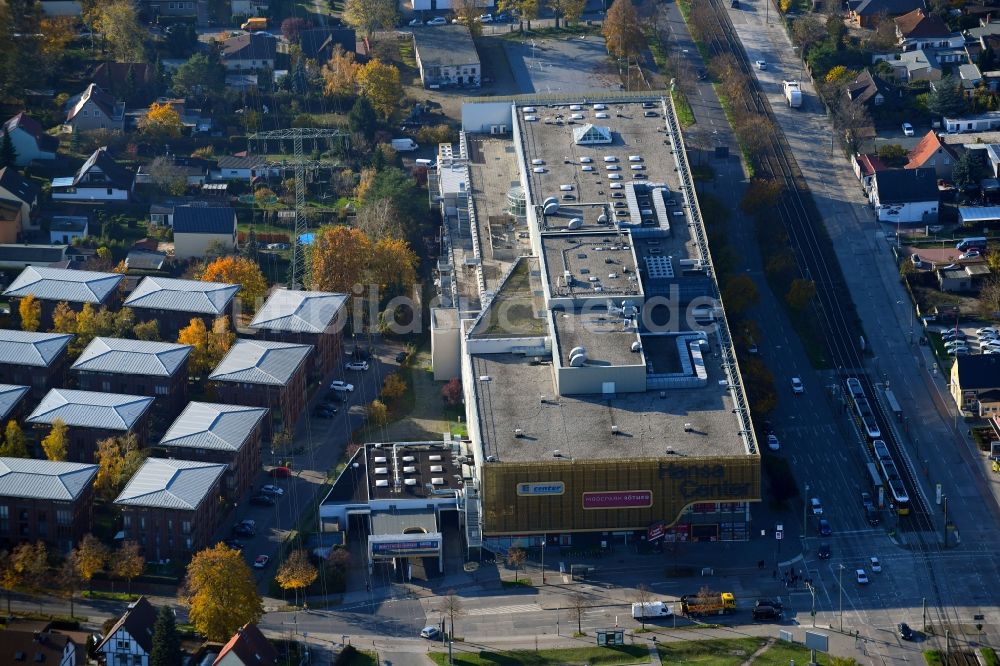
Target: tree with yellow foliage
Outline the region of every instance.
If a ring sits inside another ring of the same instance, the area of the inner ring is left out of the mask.
[[[69,306],[67,302],[63,301],[57,304],[53,311],[53,325],[51,332],[57,333],[72,334],[76,333],[76,325],[77,313]]]
[[[293,590],[295,594],[295,604],[298,605],[298,592],[310,585],[318,578],[318,570],[309,560],[304,550],[294,550],[282,564],[277,573],[275,579],[283,590]]]
[[[645,46],[645,40],[637,12],[631,0],[614,0],[613,4],[606,14],[602,29],[608,52],[613,56],[619,58],[632,57],[638,55]]]
[[[311,258],[313,289],[343,293],[352,293],[352,286],[364,282],[367,260],[371,253],[372,247],[370,241],[360,229],[341,225],[321,227],[317,233],[311,248]]]
[[[328,96],[349,95],[355,91],[357,73],[360,66],[354,59],[355,53],[345,51],[341,45],[337,44],[334,48],[329,61],[323,66],[321,71],[324,82],[324,94]]]
[[[177,344],[189,345],[193,348],[189,358],[189,371],[192,376],[201,376],[211,369],[207,359],[208,345],[208,333],[204,321],[197,317],[191,319],[188,326],[180,330],[177,340]]]
[[[258,264],[254,261],[244,257],[229,256],[217,258],[207,266],[201,277],[201,281],[216,282],[242,285],[239,292],[240,301],[244,312],[253,313],[266,294],[268,289],[266,280]]]
[[[98,539],[88,532],[73,551],[73,557],[79,577],[89,585],[94,575],[103,570],[110,557],[110,550]]]
[[[377,427],[385,425],[388,421],[388,408],[381,400],[375,399],[367,406],[366,411],[367,419],[369,424]]]
[[[8,457],[31,458],[27,448],[27,439],[18,423],[14,420],[9,420],[5,429],[5,435],[3,443],[0,447],[0,456]]]
[[[208,360],[213,368],[219,363],[228,352],[236,340],[236,336],[231,327],[229,316],[216,317],[213,323],[212,329],[208,334],[208,342],[207,346]]]
[[[366,167],[361,170],[358,183],[355,189],[355,197],[360,200],[364,199],[366,194],[371,188],[379,172],[375,169]]]
[[[174,138],[180,135],[183,125],[179,113],[170,103],[154,103],[150,106],[146,115],[138,121],[138,127],[141,132],[157,138]]]
[[[131,593],[131,584],[132,580],[142,574],[145,568],[146,561],[142,554],[139,544],[133,540],[126,540],[121,545],[111,556],[110,560],[112,575],[127,580],[129,593]]]
[[[393,65],[383,63],[377,58],[373,58],[359,68],[356,77],[358,88],[361,94],[369,99],[376,110],[381,114],[384,119],[388,119],[402,98],[403,92],[400,80],[399,70]]]
[[[53,60],[62,56],[68,44],[75,38],[74,21],[71,17],[63,16],[42,17],[40,21],[40,30],[42,37],[40,44],[40,51],[42,56]]]
[[[53,461],[65,461],[68,454],[68,428],[64,421],[58,418],[53,421],[49,434],[42,441],[41,445],[48,460]]]
[[[843,82],[847,77],[849,73],[845,65],[836,65],[828,71],[825,77],[825,82],[829,84],[837,84]]]
[[[391,286],[400,287],[409,287],[417,281],[416,270],[418,262],[418,257],[411,249],[408,242],[399,238],[385,237],[376,242],[373,247],[369,267],[369,280],[384,289]]]
[[[381,392],[381,397],[390,400],[400,397],[405,394],[407,387],[406,382],[397,374],[392,374],[385,378]]]
[[[40,324],[41,308],[41,304],[33,294],[29,293],[25,297],[21,299],[18,305],[18,311],[21,323],[21,331],[34,332],[38,330]]]
[[[128,433],[118,437],[111,437],[98,442],[95,456],[95,460],[98,465],[98,470],[93,483],[95,492],[105,499],[110,500],[118,495],[126,480],[130,478],[140,467],[145,457],[145,453],[139,445],[138,439],[134,433]]]
[[[256,588],[256,581],[240,552],[220,543],[215,546],[196,553],[187,568],[187,578],[180,600],[189,606],[189,619],[199,633],[211,641],[225,641],[246,623],[259,621],[264,611],[261,597]]]

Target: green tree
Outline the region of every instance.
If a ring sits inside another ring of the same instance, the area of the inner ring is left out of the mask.
[[[153,319],[148,321],[135,324],[133,328],[133,335],[137,340],[154,341],[160,341],[161,339],[157,320]]]
[[[398,21],[398,16],[396,0],[347,0],[344,6],[343,17],[348,24],[362,31],[368,40],[372,39],[376,30],[382,28],[392,28]]]
[[[816,285],[812,280],[797,278],[792,281],[785,299],[791,307],[796,310],[804,310],[810,303],[814,297],[816,292]]]
[[[896,168],[901,167],[906,163],[908,156],[908,151],[900,145],[896,144],[884,144],[878,147],[877,153],[879,158],[886,166]]]
[[[927,102],[928,109],[934,116],[955,116],[960,115],[967,109],[967,102],[960,83],[950,76],[934,83]]]
[[[31,458],[30,454],[27,448],[27,439],[18,423],[14,420],[9,420],[5,429],[5,434],[3,443],[0,447],[0,456],[22,458]]]
[[[0,168],[5,167],[12,167],[16,166],[17,154],[8,130],[4,126],[2,141],[0,141]]]
[[[150,666],[174,666],[183,662],[182,653],[173,609],[168,606],[163,606],[160,610],[153,628],[152,648],[149,662]]]
[[[722,290],[723,299],[727,314],[737,318],[746,313],[748,309],[758,302],[759,294],[755,283],[752,278],[746,275],[735,275],[725,281]]]
[[[361,96],[357,98],[348,115],[348,121],[350,132],[362,135],[369,143],[373,138],[378,126],[378,121],[374,109],[370,100],[367,97]]]
[[[978,186],[979,182],[987,175],[987,170],[983,156],[984,151],[978,150],[966,150],[956,162],[953,171],[953,180],[955,185],[961,190],[967,189],[974,185]]]
[[[108,2],[101,2],[98,7],[93,29],[101,33],[112,57],[118,62],[145,62],[145,45],[148,41],[148,33],[139,23],[135,5],[129,0],[112,0]]]
[[[208,55],[197,53],[191,57],[177,69],[172,78],[172,88],[176,94],[202,97],[223,89],[225,77],[225,68],[214,54]]]

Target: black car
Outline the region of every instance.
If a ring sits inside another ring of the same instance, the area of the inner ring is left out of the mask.
[[[914,633],[910,627],[905,623],[900,623],[897,627],[898,634],[901,639],[909,641],[914,639]]]
[[[332,410],[322,406],[318,406],[312,412],[313,416],[317,418],[328,419],[334,418],[336,414],[336,409]]]
[[[772,607],[780,610],[784,608],[781,602],[773,599],[765,598],[760,598],[755,601],[755,608],[768,607]]]
[[[332,401],[328,400],[324,400],[324,401],[318,404],[317,407],[322,408],[335,413],[338,411],[337,405]]]
[[[831,556],[831,548],[829,544],[820,544],[818,548],[817,555],[820,559],[829,559]]]
[[[274,498],[269,495],[264,494],[260,494],[252,497],[249,501],[251,505],[256,506],[273,507],[276,503]]]
[[[243,537],[251,537],[255,536],[255,528],[249,526],[244,524],[239,525],[235,526],[233,531],[235,535]]]
[[[697,77],[699,81],[703,81],[707,79],[708,75],[707,71],[703,70],[699,70],[698,75]]]
[[[755,620],[780,620],[782,617],[782,608],[769,605],[764,605],[762,606],[758,606],[752,609],[752,618]]]
[[[879,525],[880,521],[879,514],[877,510],[873,507],[871,508],[866,508],[865,511],[866,519],[871,526],[875,526]]]
[[[400,364],[404,363],[407,357],[407,352],[403,351],[400,351],[395,357],[395,361]]]

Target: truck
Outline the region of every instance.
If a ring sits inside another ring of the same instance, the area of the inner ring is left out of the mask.
[[[792,80],[785,80],[783,83],[783,89],[786,100],[790,108],[799,108],[802,103],[802,92],[798,81]]]
[[[266,30],[268,19],[263,17],[257,17],[253,18],[249,18],[241,25],[241,29],[249,32]]]
[[[636,602],[632,604],[632,617],[635,619],[647,619],[663,617],[669,617],[673,615],[672,607],[661,601],[651,601],[649,602]]]
[[[736,609],[735,596],[729,592],[716,593],[704,591],[698,594],[681,596],[680,602],[682,613],[687,616],[720,615],[731,613]]]
[[[398,152],[406,152],[413,151],[419,148],[418,144],[412,138],[393,138],[391,141],[391,147]]]

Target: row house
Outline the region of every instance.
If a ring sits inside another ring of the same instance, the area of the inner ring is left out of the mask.
[[[23,399],[30,389],[26,386],[13,385],[9,384],[0,384],[0,424],[5,423],[8,419],[19,421],[24,409],[24,404]]]
[[[74,336],[69,334],[30,332],[6,329],[0,329],[0,375],[5,381],[29,387],[32,400],[40,401],[48,391],[62,385],[68,361],[67,347]]]
[[[121,274],[36,266],[27,266],[2,294],[9,300],[13,326],[20,326],[19,302],[30,294],[40,303],[39,330],[49,330],[53,324],[52,314],[59,302],[66,302],[71,309],[78,312],[88,303],[95,308],[106,306],[110,309],[116,309],[120,301],[119,285],[125,277]]]
[[[291,343],[312,345],[314,349],[311,359],[310,374],[313,379],[322,379],[337,366],[341,354],[342,336],[346,315],[345,305],[348,299],[347,295],[327,292],[275,289],[257,313],[250,325],[263,339]]]
[[[307,362],[312,350],[312,345],[239,339],[209,376],[223,402],[234,404],[246,404],[270,409],[270,417],[265,424],[265,436],[270,437],[273,433],[281,431],[292,433],[306,405],[306,388]]]
[[[144,396],[63,389],[52,389],[25,421],[47,433],[56,420],[60,420],[68,426],[68,459],[79,462],[93,462],[98,441],[112,437],[118,437],[131,433],[135,434],[141,447],[145,444],[153,398]]]
[[[155,413],[157,418],[169,420],[176,416],[187,402],[188,360],[193,348],[189,345],[160,342],[97,337],[84,350],[70,369],[75,373],[79,390],[142,395],[155,398]]]
[[[137,541],[148,561],[186,561],[192,554],[209,546],[220,514],[223,479],[227,465],[176,459],[148,458],[114,501],[115,506],[122,510],[124,538]]]
[[[239,405],[191,402],[177,418],[164,435],[158,446],[167,457],[222,464],[226,465],[225,494],[233,500],[238,500],[253,485],[255,476],[261,468],[261,439],[263,423],[268,410],[261,407],[251,407]]]
[[[159,324],[160,334],[163,339],[176,339],[180,330],[188,326],[193,318],[201,318],[210,331],[215,319],[221,316],[229,316],[231,325],[235,323],[234,302],[240,285],[146,276],[124,302],[124,306],[132,308],[136,321],[156,320]]]
[[[98,469],[97,465],[32,459],[0,457],[0,539],[10,546],[27,541],[43,541],[62,554],[68,553],[92,529],[93,481]]]

